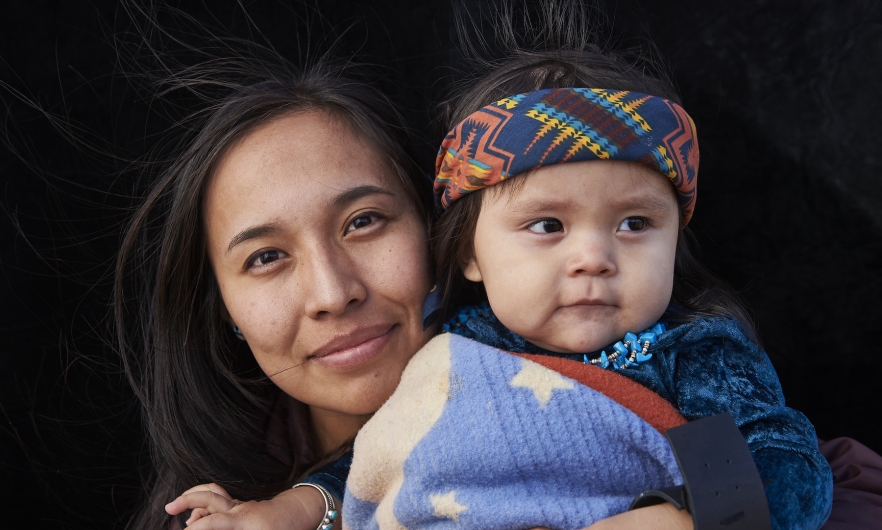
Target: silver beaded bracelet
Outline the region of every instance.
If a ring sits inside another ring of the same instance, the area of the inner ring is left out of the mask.
[[[316,530],[332,530],[334,522],[338,516],[339,513],[336,509],[334,498],[326,488],[316,484],[303,482],[293,485],[292,489],[304,486],[308,486],[314,488],[320,492],[325,502],[325,510],[324,515]]]

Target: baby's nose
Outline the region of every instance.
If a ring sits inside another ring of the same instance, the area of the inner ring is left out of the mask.
[[[602,238],[590,237],[573,242],[572,247],[569,252],[567,263],[567,274],[572,275],[612,275],[616,269],[611,245],[607,244]]]

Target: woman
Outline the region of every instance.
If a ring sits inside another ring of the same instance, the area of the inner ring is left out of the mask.
[[[218,483],[240,500],[266,497],[285,489],[353,438],[357,430],[394,390],[405,364],[433,332],[422,328],[421,306],[431,287],[426,240],[426,183],[416,178],[395,111],[384,97],[365,85],[346,80],[338,69],[320,64],[299,72],[287,66],[269,80],[235,88],[210,109],[209,117],[160,179],[133,219],[121,250],[116,283],[116,317],[128,375],[141,401],[157,469],[150,495],[151,502],[136,520],[135,528],[157,528],[166,520],[161,505],[195,484]],[[269,418],[286,415],[289,432],[266,441]]]

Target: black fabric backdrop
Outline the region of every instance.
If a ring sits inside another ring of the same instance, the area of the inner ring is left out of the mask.
[[[851,436],[882,452],[877,392],[882,370],[882,211],[876,206],[882,199],[882,102],[882,5],[875,1],[766,0],[698,1],[600,0],[615,29],[616,39],[625,44],[651,37],[667,61],[702,138],[701,194],[693,224],[701,243],[705,263],[745,294],[791,405],[809,415],[821,437]],[[37,0],[5,4],[0,21],[0,90],[7,148],[0,151],[0,480],[1,526],[96,528],[121,526],[139,495],[141,474],[149,466],[137,410],[108,340],[109,272],[130,198],[144,184],[131,176],[115,178],[124,163],[70,144],[49,121],[13,95],[15,89],[80,128],[73,135],[120,155],[145,153],[171,124],[133,80],[115,74],[124,68],[112,38],[136,29],[116,2]],[[451,7],[448,3],[338,0],[318,2],[321,17],[299,3],[258,0],[245,6],[253,26],[235,1],[174,3],[201,22],[260,40],[255,27],[282,53],[296,58],[304,43],[342,32],[340,51],[377,62],[383,85],[400,101],[412,126],[425,132],[425,164],[428,169],[439,132],[425,126],[460,60],[451,49]],[[169,27],[184,34],[182,23],[168,19]]]

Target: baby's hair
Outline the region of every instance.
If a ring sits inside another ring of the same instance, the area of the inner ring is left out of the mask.
[[[497,36],[502,36],[505,59],[493,63],[477,58],[480,75],[457,87],[457,95],[441,104],[443,126],[447,132],[477,110],[509,96],[552,88],[597,88],[642,92],[680,103],[679,95],[661,68],[644,56],[605,50],[594,42],[597,38],[586,21],[588,10],[582,3],[549,2],[540,4],[538,25],[527,20],[519,31],[526,32],[522,40],[531,43],[527,46],[516,43],[513,14],[506,3],[497,12],[494,26]],[[483,189],[465,195],[450,206],[433,225],[432,244],[437,278],[441,289],[442,318],[448,318],[459,306],[478,303],[486,297],[483,286],[469,281],[463,275],[464,266],[473,255],[474,236],[483,198],[488,189]],[[727,316],[738,320],[747,335],[758,342],[754,325],[738,295],[697,260],[691,249],[695,247],[695,238],[686,226],[680,228],[677,241],[672,299],[664,320],[670,323],[687,322],[701,316]],[[500,182],[491,188],[495,192],[516,192],[528,175]],[[460,20],[460,34],[466,48],[473,51],[463,24]]]

